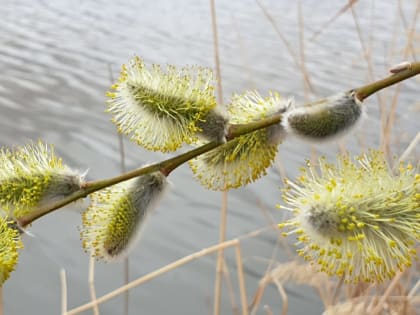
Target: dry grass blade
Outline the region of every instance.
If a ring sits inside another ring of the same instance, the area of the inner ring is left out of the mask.
[[[3,315],[4,314],[3,309],[3,290],[1,285],[0,288],[0,315]]]
[[[60,272],[61,291],[61,313],[62,315],[66,315],[67,313],[67,288],[66,273],[64,269],[61,269]],[[1,310],[0,314],[3,314]],[[1,291],[1,286],[0,289]]]
[[[372,309],[371,315],[377,315],[384,307],[384,305],[387,299],[391,294],[392,292],[399,283],[400,280],[403,274],[404,273],[398,273],[392,280],[390,284],[388,286],[385,292],[381,297],[378,303],[373,310]]]
[[[213,41],[214,55],[217,84],[217,99],[219,104],[223,104],[223,96],[222,83],[220,61],[218,36],[216,15],[215,0],[210,0],[211,17],[212,27]],[[221,281],[223,273],[224,257],[224,253],[223,249],[219,249],[216,266],[216,272],[214,294],[214,304],[213,315],[220,315],[221,301]],[[226,236],[227,207],[227,192],[226,189],[223,193],[223,199],[221,209],[221,216],[219,230],[219,243],[225,242]]]
[[[324,273],[316,272],[314,268],[308,263],[304,264],[299,263],[295,261],[284,263],[279,265],[271,271],[271,273],[267,275],[267,280],[276,279],[283,283],[286,282],[292,282],[297,284],[301,284],[308,285],[315,287],[324,286],[329,280],[328,276]]]
[[[232,313],[234,315],[239,315],[239,310],[237,305],[236,298],[232,283],[230,276],[230,273],[225,259],[223,259],[223,273],[224,279],[226,283],[229,295],[230,303],[231,301]]]
[[[399,162],[404,161],[412,152],[416,147],[420,140],[420,132],[417,133],[417,134],[400,157],[399,160]]]
[[[153,279],[179,267],[192,261],[220,250],[235,246],[240,243],[238,239],[234,239],[229,241],[206,248],[192,254],[184,257],[165,266],[159,269],[149,273],[137,279],[132,281],[128,284],[123,286],[100,297],[96,301],[96,303],[90,302],[75,308],[67,312],[67,315],[75,315],[90,309],[94,307],[95,304],[100,304],[113,298],[129,290]]]
[[[274,282],[278,290],[280,295],[282,298],[283,303],[282,312],[281,314],[283,315],[287,315],[288,309],[288,298],[285,290],[282,285],[278,279],[274,279]]]
[[[89,267],[88,280],[90,295],[92,303],[94,303],[93,310],[93,314],[95,315],[99,315],[99,308],[97,303],[96,302],[96,293],[94,281],[95,269],[95,259],[93,256],[89,256]]]
[[[350,11],[351,11],[359,41],[361,46],[364,58],[368,67],[368,76],[369,80],[374,81],[374,75],[373,64],[371,56],[371,52],[368,49],[362,36],[362,32],[354,6],[350,6]],[[375,93],[378,100],[379,107],[381,120],[381,141],[384,142],[385,132],[386,118],[385,103],[381,97],[380,93]]]
[[[306,70],[305,64],[300,61],[297,56],[297,54],[293,51],[292,47],[278,27],[274,19],[270,14],[268,11],[262,4],[259,0],[256,0],[256,2],[278,35],[286,48],[289,54],[293,60],[297,68],[301,70],[304,81],[305,87],[307,86],[313,93],[313,90],[312,85],[310,81],[309,76]],[[302,33],[303,29],[301,29]]]
[[[308,285],[314,287],[318,292],[325,305],[328,305],[332,294],[326,294],[331,285],[328,276],[323,273],[316,272],[310,264],[302,264],[295,261],[288,262],[280,264],[275,268],[266,274],[260,281],[259,286],[251,304],[251,314],[256,314],[259,305],[263,296],[266,286],[273,282],[278,287],[276,282],[280,283],[291,282],[298,284]]]
[[[355,4],[358,0],[349,0],[347,4],[345,5],[335,14],[322,25],[319,30],[315,31],[311,38],[308,40],[313,41],[316,39],[317,35],[318,36],[329,27],[329,25],[333,23],[336,19],[346,12],[349,8]]]
[[[117,133],[118,140],[118,144],[120,156],[120,167],[121,173],[126,173],[125,153],[123,137],[121,133]],[[128,284],[129,282],[129,257],[125,257],[123,263],[124,284]],[[124,299],[124,306],[123,313],[124,315],[128,315],[129,313],[129,293],[128,290],[125,294]],[[113,84],[114,80],[112,70],[112,65],[108,63],[108,68],[110,83]]]
[[[384,132],[383,150],[390,155],[390,138],[392,129],[395,123],[395,118],[399,95],[401,89],[401,85],[397,85],[394,96],[392,99],[391,107],[387,116],[386,121]],[[413,20],[410,28],[407,34],[407,40],[406,44],[402,58],[404,60],[408,57],[415,33],[416,27],[417,19],[420,13],[420,0],[417,0],[416,9],[413,16]]]
[[[243,268],[243,264],[240,246],[240,245],[239,241],[235,249],[237,267],[238,275],[239,287],[241,299],[242,313],[242,315],[248,315],[248,307],[246,291],[245,280],[244,272]]]
[[[305,99],[308,100],[308,96],[309,92],[314,92],[313,86],[312,85],[309,79],[309,75],[306,66],[305,55],[304,34],[304,21],[303,17],[301,1],[298,1],[298,9],[299,31],[299,44],[300,50],[299,48],[300,58],[300,67],[302,75],[303,75]]]
[[[361,315],[370,315],[370,313],[368,309],[366,304],[366,300],[358,298],[359,299],[348,300],[343,303],[328,307],[323,314],[324,315],[356,315],[354,314]]]

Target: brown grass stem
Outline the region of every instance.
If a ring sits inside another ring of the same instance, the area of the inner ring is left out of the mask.
[[[226,283],[230,301],[231,302],[232,312],[233,315],[239,315],[239,310],[237,305],[236,298],[231,279],[229,269],[226,262],[226,259],[223,259],[223,273],[224,279]]]
[[[399,95],[401,90],[401,86],[400,85],[396,87],[395,93],[392,99],[391,106],[388,114],[386,118],[386,122],[384,130],[384,140],[382,144],[382,148],[384,152],[391,156],[390,152],[390,138],[392,129],[394,125]],[[416,10],[415,10],[412,23],[410,28],[407,34],[407,41],[402,58],[404,61],[408,57],[415,32],[417,19],[420,13],[420,0],[417,0]],[[409,69],[416,65],[420,68],[420,63],[412,63]]]
[[[210,9],[212,26],[213,44],[215,71],[217,82],[217,100],[219,104],[223,104],[223,96],[221,72],[219,48],[216,8],[215,0],[210,0]],[[214,294],[214,304],[213,315],[220,315],[221,304],[222,276],[225,272],[224,268],[224,252],[221,248],[218,253],[216,265],[216,270]],[[227,192],[226,190],[222,192],[222,203],[220,215],[219,236],[219,243],[225,242],[226,236],[227,210]]]
[[[88,278],[89,290],[92,303],[94,303],[93,310],[93,314],[95,315],[99,315],[99,308],[97,303],[96,302],[96,293],[94,280],[95,272],[95,259],[92,255],[89,258],[89,267]]]
[[[248,310],[248,306],[246,289],[244,272],[243,268],[243,264],[240,246],[240,245],[239,241],[238,243],[235,247],[235,251],[237,267],[238,276],[239,288],[241,299],[242,315],[247,315],[249,314]]]
[[[67,288],[66,273],[64,269],[61,269],[60,272],[61,298],[61,313],[62,315],[66,315],[67,313]]]
[[[387,299],[390,295],[391,293],[399,283],[400,280],[403,274],[403,273],[400,272],[393,278],[382,296],[381,297],[378,303],[374,308],[371,313],[371,315],[377,315],[383,308],[385,303]]]
[[[358,0],[349,0],[347,4],[346,4],[341,8],[330,18],[316,31],[313,34],[309,40],[310,41],[315,41],[315,40],[322,32],[328,28],[330,24],[331,24],[339,17],[347,11],[351,6],[355,4]]]
[[[220,315],[221,303],[221,288],[222,290],[221,284],[222,276],[224,272],[223,268],[224,266],[224,251],[222,247],[218,252],[216,266],[216,271],[214,293],[214,302],[213,315]],[[220,214],[219,237],[219,243],[224,242],[226,237],[227,213],[227,191],[222,191],[222,202]]]
[[[287,315],[288,309],[288,298],[285,290],[283,286],[278,279],[274,279],[273,281],[277,288],[281,297],[283,302],[282,311],[281,315]]]
[[[138,286],[142,284],[158,277],[170,271],[188,263],[202,257],[213,253],[218,251],[222,248],[223,249],[236,246],[240,243],[238,239],[234,239],[218,244],[214,245],[196,252],[190,255],[181,258],[152,272],[149,273],[130,282],[130,283],[110,292],[98,298],[96,301],[97,304],[100,304],[113,298],[121,294],[126,291]],[[85,304],[68,311],[66,315],[75,315],[90,309],[93,308],[95,303],[89,302]]]
[[[3,288],[4,287],[0,286],[0,315],[3,315],[4,313],[3,307],[4,309],[3,300]]]
[[[293,60],[297,68],[301,70],[304,82],[304,86],[309,88],[310,91],[313,92],[312,84],[311,84],[308,73],[307,74],[305,63],[304,65],[304,60],[298,58],[291,45],[287,40],[279,28],[276,22],[269,12],[262,4],[259,0],[256,0],[257,5],[259,6],[265,16],[272,26],[282,42],[286,48],[286,49]],[[299,33],[302,35],[303,29],[302,24],[300,24],[301,29]],[[302,48],[301,51],[302,53]]]

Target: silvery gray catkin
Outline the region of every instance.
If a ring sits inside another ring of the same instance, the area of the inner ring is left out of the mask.
[[[362,102],[358,100],[355,95],[355,91],[351,91],[337,94],[320,101],[307,106],[297,107],[291,109],[285,113],[282,120],[282,124],[287,132],[305,138],[312,140],[323,140],[339,136],[350,131],[360,119],[363,115],[363,111]]]

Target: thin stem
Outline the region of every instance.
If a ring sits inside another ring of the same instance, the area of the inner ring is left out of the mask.
[[[3,315],[4,314],[3,309],[4,308],[3,301],[3,290],[1,284],[0,287],[0,315]]]
[[[73,194],[45,207],[36,210],[18,220],[19,226],[24,227],[30,224],[37,219],[55,210],[80,199],[84,198],[92,193],[105,188],[136,177],[153,172],[160,171],[164,174],[167,175],[179,166],[189,160],[207,152],[219,146],[223,145],[223,143],[211,142],[202,146],[167,160],[136,169],[112,178],[88,182],[84,184],[83,188]],[[362,101],[371,95],[380,90],[419,74],[420,74],[420,62],[414,62],[406,69],[381,80],[365,85],[355,89],[357,98]],[[233,124],[229,126],[229,130],[227,138],[228,141],[245,134],[261,129],[266,128],[277,123],[281,122],[282,114],[277,114],[261,120],[245,124]]]
[[[240,246],[240,245],[239,241],[235,247],[235,251],[237,267],[238,277],[239,287],[241,299],[242,315],[247,315],[249,314],[248,310],[248,306],[246,290],[245,279],[244,273],[243,264]]]
[[[89,272],[88,281],[90,294],[91,300],[94,303],[96,303],[96,298],[97,300],[95,286],[94,282],[95,270],[95,258],[92,256],[90,256],[89,259]],[[93,308],[93,314],[95,315],[99,315],[99,309],[98,304],[95,304]]]
[[[404,70],[388,77],[363,86],[356,89],[356,97],[361,101],[362,101],[371,95],[383,89],[393,85],[414,76],[420,74],[420,62],[413,62]]]
[[[210,0],[210,6],[212,26],[213,41],[215,66],[217,82],[217,99],[219,104],[223,104],[223,93],[222,88],[219,46],[217,26],[216,11],[216,7],[215,0]],[[217,256],[216,271],[215,283],[214,296],[214,315],[219,315],[221,306],[221,284],[223,272],[224,254],[223,249],[220,249]],[[227,208],[227,192],[228,191],[224,190],[222,200],[223,198],[220,216],[219,237],[219,243],[224,243],[226,236]]]
[[[66,274],[65,269],[61,269],[60,272],[61,291],[61,315],[66,315],[67,313],[67,287]]]

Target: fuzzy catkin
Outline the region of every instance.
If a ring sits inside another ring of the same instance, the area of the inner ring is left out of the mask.
[[[227,121],[217,108],[213,84],[214,80],[212,70],[198,67],[189,67],[179,68],[169,65],[164,69],[156,64],[148,68],[140,57],[134,57],[127,65],[123,65],[120,77],[107,94],[109,98],[107,102],[107,110],[112,116],[112,120],[117,126],[119,131],[129,136],[131,140],[149,150],[167,152],[176,150],[184,144],[190,144],[198,142],[200,136],[208,140],[221,142],[225,141],[224,135]]]
[[[84,175],[83,175],[63,164],[62,160],[55,155],[53,147],[39,142],[36,144],[32,144],[10,150],[4,147],[0,152],[0,205],[5,214],[15,219],[20,218],[40,208],[45,207],[56,201],[68,196],[81,189]]]
[[[321,271],[341,277],[347,282],[381,282],[394,276],[398,270],[402,271],[409,266],[417,255],[415,245],[420,239],[420,215],[418,211],[420,207],[420,175],[411,164],[401,165],[398,173],[392,174],[382,152],[372,151],[368,154],[354,158],[354,161],[345,157],[339,157],[337,165],[328,164],[324,159],[320,159],[318,169],[309,163],[307,169],[302,169],[302,173],[295,182],[287,181],[283,198],[286,204],[279,207],[293,212],[295,217],[278,225],[289,230],[284,236],[295,234],[302,248],[298,250],[299,254],[316,265]]]
[[[276,124],[266,128],[254,131],[240,136],[216,148],[189,161],[189,165],[197,179],[205,186],[210,189],[217,190],[221,190],[240,187],[249,183],[265,175],[267,169],[271,164],[274,159],[277,152],[277,148],[285,136],[284,127],[280,124]],[[276,93],[272,93],[267,97],[262,97],[257,91],[248,91],[241,95],[234,95],[227,107],[231,124],[243,124],[269,117],[276,114],[283,113],[293,104],[293,99],[283,99]]]
[[[140,235],[141,228],[147,216],[156,205],[158,201],[168,186],[165,176],[159,172],[144,175],[110,187],[93,194],[92,197],[92,202],[88,209],[84,212],[82,217],[81,238],[84,249],[94,257],[108,261],[113,260],[117,260],[125,256],[133,246]]]
[[[353,128],[363,115],[364,112],[362,104],[357,98],[354,91],[350,91],[334,95],[315,103],[300,107],[293,108],[285,113],[282,120],[282,124],[287,132],[310,140],[326,140],[347,133]]]

